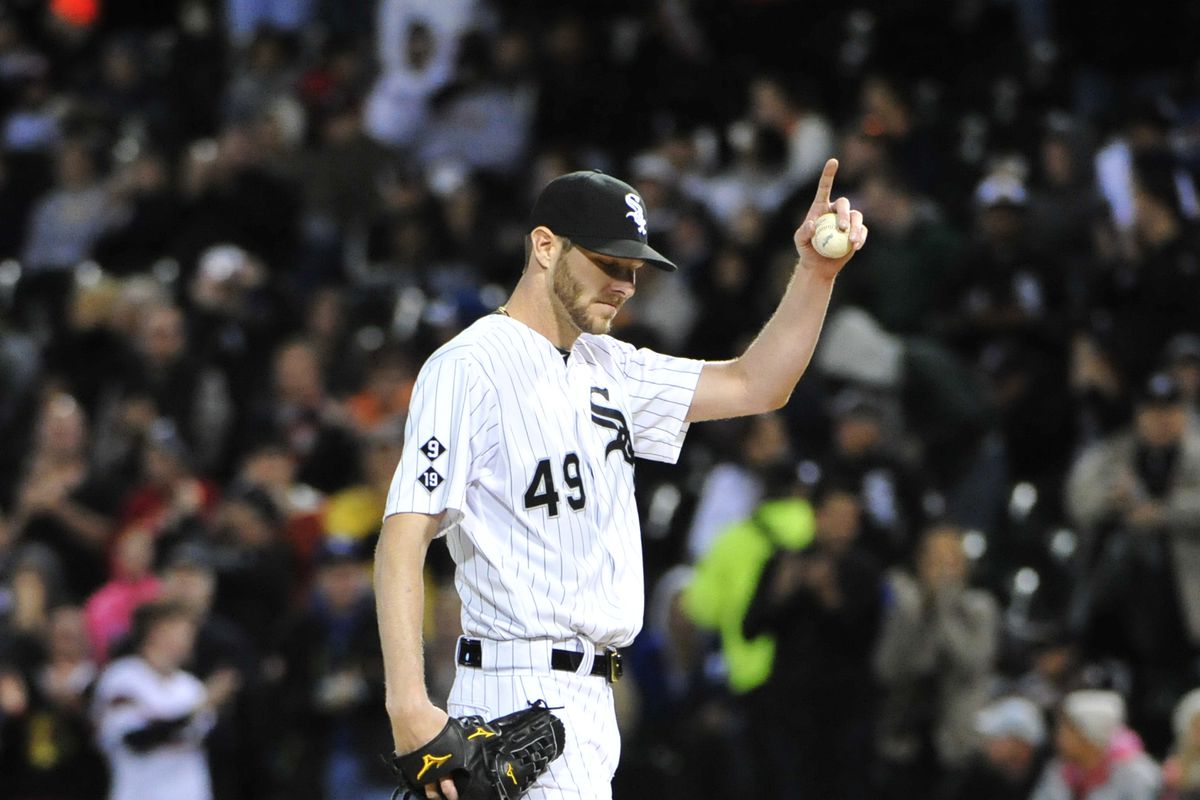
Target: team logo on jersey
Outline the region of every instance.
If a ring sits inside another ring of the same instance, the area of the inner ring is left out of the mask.
[[[436,460],[440,455],[444,453],[446,449],[438,439],[432,437],[420,448],[429,460]]]
[[[611,429],[616,432],[615,437],[607,446],[605,452],[605,458],[614,451],[619,451],[626,462],[634,465],[634,455],[630,433],[624,414],[618,409],[601,405],[594,399],[597,394],[605,400],[609,399],[609,389],[598,387],[592,387],[591,391],[593,398],[591,403],[592,421],[599,426]]]
[[[431,466],[418,476],[417,481],[430,492],[431,492],[444,482],[444,478]]]
[[[630,210],[625,216],[633,221],[637,227],[638,232],[643,236],[647,236],[647,220],[642,199],[638,194],[631,192],[626,194],[625,199],[626,203]]]

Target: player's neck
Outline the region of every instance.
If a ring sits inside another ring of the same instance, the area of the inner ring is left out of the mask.
[[[552,306],[547,294],[530,285],[524,276],[504,307],[506,315],[524,324],[551,342],[557,348],[568,352],[581,332],[565,314],[558,314]]]

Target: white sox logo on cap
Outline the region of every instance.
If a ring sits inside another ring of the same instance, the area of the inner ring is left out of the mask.
[[[647,236],[647,221],[642,200],[638,194],[631,192],[625,195],[625,201],[627,205],[631,210],[625,216],[631,219],[636,225],[639,233],[643,236]]]

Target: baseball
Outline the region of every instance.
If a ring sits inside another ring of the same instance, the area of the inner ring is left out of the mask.
[[[828,212],[818,217],[815,224],[815,230],[812,240],[813,247],[820,254],[828,258],[842,258],[850,251],[850,245],[847,232],[839,230],[837,226],[837,215],[833,212]]]

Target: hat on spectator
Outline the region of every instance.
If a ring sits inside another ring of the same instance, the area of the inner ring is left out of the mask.
[[[1193,727],[1193,721],[1200,712],[1200,688],[1196,688],[1184,695],[1177,705],[1173,715],[1173,728],[1176,736],[1180,741],[1190,738]]]
[[[1177,380],[1168,373],[1159,372],[1152,375],[1148,378],[1140,394],[1139,405],[1153,405],[1157,406],[1177,404],[1183,400],[1182,390]]]
[[[1028,197],[1026,188],[1023,182],[1015,176],[1005,173],[997,173],[989,176],[978,184],[975,191],[975,201],[981,208],[1009,207],[1022,208],[1027,204]]]
[[[1017,696],[1011,696],[996,700],[986,706],[978,713],[976,721],[976,730],[983,736],[991,738],[1015,737],[1035,747],[1039,746],[1046,740],[1046,726],[1041,710],[1029,699]]]
[[[836,419],[843,419],[852,417],[859,418],[863,417],[878,420],[884,416],[883,408],[880,403],[867,394],[857,389],[849,388],[840,392],[834,397],[829,410]]]
[[[556,178],[546,185],[537,199],[530,215],[530,229],[545,225],[556,235],[569,238],[572,242],[587,250],[617,258],[639,259],[668,271],[676,271],[676,265],[647,244],[647,223],[645,206],[641,196],[632,186],[612,176],[594,170],[573,172]]]
[[[1080,690],[1068,694],[1063,702],[1062,711],[1064,718],[1084,737],[1097,746],[1103,748],[1108,746],[1116,732],[1125,724],[1125,704],[1123,698],[1116,692],[1104,690]]]

